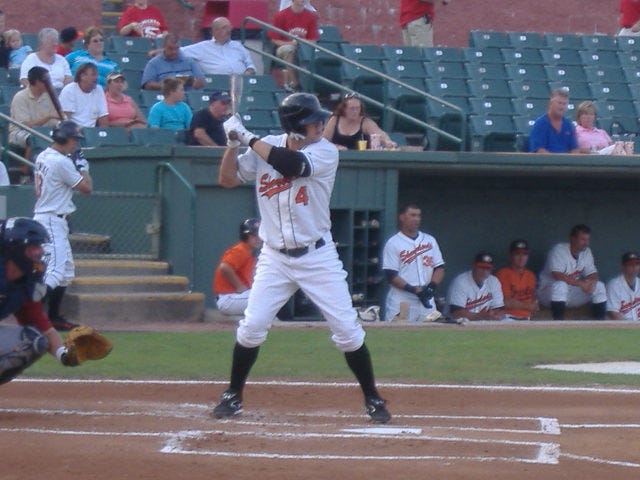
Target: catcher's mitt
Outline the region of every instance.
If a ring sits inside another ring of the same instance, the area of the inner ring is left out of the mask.
[[[99,333],[92,327],[81,325],[70,330],[64,341],[64,345],[68,348],[67,356],[74,357],[67,360],[72,364],[78,365],[87,360],[98,360],[107,356],[113,348],[112,342],[103,335]]]

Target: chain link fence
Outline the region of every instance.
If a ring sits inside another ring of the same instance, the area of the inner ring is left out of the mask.
[[[161,197],[156,194],[121,192],[94,192],[90,195],[75,194],[73,200],[78,209],[69,217],[70,233],[70,240],[75,258],[147,259],[154,260],[159,258],[161,221]]]

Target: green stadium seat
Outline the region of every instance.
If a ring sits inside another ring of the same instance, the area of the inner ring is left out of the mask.
[[[473,30],[469,32],[469,46],[477,49],[481,49],[489,47],[504,48],[510,45],[508,36],[505,32],[495,31]]]
[[[448,113],[441,116],[437,119],[437,127],[442,130],[458,137],[462,136],[462,126],[468,124],[466,116],[462,117],[456,113]],[[467,143],[461,146],[461,145],[447,138],[430,131],[429,138],[429,143],[434,146],[434,149],[438,151],[464,151],[469,149],[470,141],[467,135]],[[468,133],[468,126],[466,128]]]
[[[33,51],[37,51],[39,49],[38,34],[36,33],[22,33],[22,37],[23,45],[27,45],[31,47]],[[81,44],[81,41],[76,42]]]
[[[604,66],[593,66],[584,68],[586,79],[591,83],[625,83],[628,81],[624,74],[621,75],[621,71],[620,67]]]
[[[164,99],[164,95],[158,90],[141,90],[139,93],[140,105],[145,107],[150,108],[156,103]]]
[[[470,114],[481,116],[488,115],[493,116],[502,115],[513,116],[514,114],[513,104],[510,98],[498,97],[469,97],[470,110]]]
[[[636,106],[631,101],[612,100],[604,98],[597,101],[598,111],[601,117],[611,117],[615,118],[622,117],[637,117],[638,113],[636,110]]]
[[[640,52],[634,51],[619,51],[618,56],[620,63],[621,67],[624,69],[631,67],[637,67],[640,60]]]
[[[19,86],[20,84],[20,69],[9,69],[8,72],[8,84],[13,85]]]
[[[583,50],[579,52],[584,66],[602,66],[620,67],[620,62],[617,51],[613,50]]]
[[[580,82],[585,81],[585,73],[583,67],[579,65],[548,65],[544,67],[549,81],[564,82]]]
[[[204,75],[205,83],[202,89],[208,92],[221,91],[229,91],[230,87],[230,75],[219,74]]]
[[[480,80],[481,79],[508,79],[510,78],[503,64],[493,63],[484,63],[480,62],[476,63],[472,62],[467,62],[465,65],[467,73],[470,79]]]
[[[508,80],[502,79],[485,79],[481,80],[471,80],[467,82],[470,94],[473,96],[481,98],[486,97],[493,97],[512,98],[512,94]]]
[[[363,95],[382,103],[385,101],[385,85],[386,81],[381,77],[354,65],[345,62],[342,66],[342,73],[345,84],[353,90]],[[364,66],[379,72],[383,69],[380,60],[362,60],[358,62]],[[382,114],[382,108],[369,103],[362,99],[366,103],[366,107],[370,115],[376,119],[380,118]]]
[[[616,36],[616,42],[618,50],[627,52],[628,51],[636,52],[640,52],[640,38],[633,36]]]
[[[386,59],[382,50],[378,45],[372,44],[356,44],[346,43],[341,45],[342,53],[348,59],[356,61],[365,60],[376,60],[381,61]]]
[[[388,134],[391,140],[396,143],[399,147],[407,146],[407,140],[403,132],[390,132]]]
[[[549,50],[545,49],[540,51],[544,64],[549,65],[583,65],[583,61],[578,51],[569,49]]]
[[[545,44],[543,36],[539,33],[535,32],[508,32],[507,34],[509,41],[509,46],[517,49],[526,48],[531,48],[538,49],[545,48]]]
[[[518,81],[509,81],[513,97],[532,98],[542,98],[549,99],[550,93],[548,82],[544,81],[536,81],[522,80]]]
[[[324,42],[345,42],[339,29],[336,25],[320,25],[318,28],[319,34],[320,36],[319,41]]]
[[[620,100],[632,101],[633,99],[629,88],[626,83],[598,83],[590,85],[593,93],[593,97],[597,99]]]
[[[264,110],[275,111],[279,107],[272,92],[256,92],[255,94],[251,92],[241,98],[240,109],[245,110]]]
[[[504,62],[507,64],[543,64],[544,62],[541,54],[541,50],[536,48],[504,48],[500,50],[502,54]]]
[[[427,104],[425,97],[397,84],[393,82],[388,82],[386,87],[387,89],[387,99],[396,109],[426,123],[428,119]],[[390,113],[388,118],[385,118],[385,129],[408,133],[424,133],[423,129],[415,124],[407,120]],[[424,79],[410,78],[402,81],[420,90],[424,90]]]
[[[465,79],[469,76],[466,68],[464,62],[448,62],[442,61],[438,62],[428,61],[424,63],[424,70],[426,73],[427,78],[431,78],[435,79],[442,78],[460,78]]]
[[[473,115],[469,119],[470,126],[471,146],[471,151],[511,152],[516,152],[516,134],[512,119],[510,116],[495,115],[497,116],[487,115],[479,116]]]
[[[243,123],[248,130],[259,129],[267,130],[277,128],[279,124],[279,122],[274,115],[276,111],[256,110],[251,111],[244,111],[239,113]]]
[[[131,130],[131,143],[135,145],[148,147],[155,146],[164,146],[176,144],[176,136],[173,130],[161,128],[135,128]]]
[[[430,61],[461,61],[465,59],[463,55],[462,49],[454,47],[430,47],[423,49],[423,55],[425,60]]]
[[[526,98],[520,97],[512,99],[512,105],[515,116],[521,116],[529,118],[536,118],[547,111],[549,99],[548,97],[544,98]]]
[[[559,88],[567,89],[570,98],[570,102],[574,102],[593,99],[593,92],[589,83],[587,82],[580,82],[574,81],[570,82],[566,81],[550,81],[549,84],[550,91]]]
[[[23,89],[23,87],[14,85],[1,85],[0,89],[2,93],[2,103],[10,104],[12,100],[14,95],[18,92]]]
[[[404,46],[382,45],[382,50],[384,57],[388,60],[403,62],[422,61],[424,60],[423,52],[423,48],[412,46]]]
[[[521,65],[512,64],[504,66],[509,80],[513,80],[544,81],[548,81],[546,70],[544,65],[540,64],[523,64]]]
[[[437,122],[440,118],[450,114],[457,115],[455,110],[436,101],[431,99],[427,99],[427,109],[428,117],[431,121],[435,120]],[[471,109],[468,96],[446,96],[441,99],[462,109],[465,116],[471,111]]]
[[[4,85],[10,85],[11,83],[9,76],[9,70],[6,68],[0,68],[0,87]],[[11,69],[14,70],[18,70],[19,72],[19,69]]]
[[[242,75],[243,91],[245,95],[250,92],[273,92],[279,90],[278,86],[277,86],[273,76],[269,74],[264,75]]]
[[[130,70],[143,71],[149,59],[146,54],[142,53],[134,53],[131,52],[127,53],[120,53],[110,58],[118,64],[121,70],[125,69]]]
[[[461,51],[464,60],[469,62],[497,63],[504,64],[504,58],[500,48],[492,47],[482,48],[484,49],[470,47],[468,48],[462,48]]]
[[[82,131],[85,137],[83,146],[90,147],[123,146],[130,145],[130,140],[128,131],[122,127],[100,127],[88,128],[84,127]]]
[[[565,49],[580,50],[582,47],[582,42],[580,36],[573,34],[544,33],[543,35],[545,48],[548,48],[554,50]]]
[[[141,88],[142,71],[137,70],[120,69],[121,73],[124,75],[127,82],[128,87],[126,93],[130,95],[135,97]]]
[[[629,83],[632,84],[640,82],[640,68],[633,66],[626,66],[622,68],[622,72],[625,80]]]
[[[52,141],[45,140],[37,136],[33,135],[30,138],[30,143],[32,151],[31,154],[33,159],[38,154],[47,148],[52,144]],[[53,132],[53,128],[49,127],[43,127],[33,127],[33,129],[42,134],[46,136],[50,138]]]
[[[640,132],[640,126],[637,116],[616,116],[612,117],[603,117],[598,119],[602,128],[608,132],[611,137],[615,140],[628,135],[637,136]]]
[[[518,134],[526,134],[528,135],[536,119],[546,111],[542,111],[539,115],[533,116],[525,116],[517,115],[512,118],[514,126],[515,132]]]
[[[400,79],[413,78],[425,78],[426,74],[425,69],[421,61],[390,60],[386,60],[382,62],[383,72],[392,77]]]
[[[210,98],[209,93],[201,91],[189,91],[185,93],[185,99],[188,104],[194,113],[195,112],[204,108],[208,108]]]
[[[618,48],[616,42],[615,37],[607,35],[599,34],[594,35],[582,35],[581,37],[583,49],[592,50],[617,50]]]
[[[466,80],[461,78],[448,78],[433,79],[426,79],[425,82],[427,92],[434,96],[442,98],[451,97],[469,97],[470,93],[468,85]]]
[[[149,39],[142,37],[121,36],[117,35],[112,35],[110,38],[111,48],[121,54],[134,53],[146,53],[155,47]]]
[[[298,50],[299,65],[309,70],[320,74],[324,77],[338,84],[342,84],[343,79],[342,72],[342,61],[338,58],[316,48],[312,48],[302,44]],[[335,93],[340,93],[340,89],[315,79],[305,74],[300,74],[300,80],[304,89],[308,91],[312,91],[321,95],[331,95]],[[340,47],[335,43],[330,49],[335,48],[335,53],[340,53]],[[324,44],[323,47],[327,48],[329,45]]]

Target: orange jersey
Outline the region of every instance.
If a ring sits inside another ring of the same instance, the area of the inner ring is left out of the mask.
[[[521,274],[512,268],[506,267],[499,270],[496,275],[500,281],[505,301],[510,298],[523,302],[531,302],[535,300],[536,284],[536,277],[530,270],[525,269]],[[532,312],[528,310],[512,309],[505,308],[505,313],[516,317],[530,318]]]
[[[235,272],[243,284],[250,288],[252,284],[255,267],[256,263],[256,259],[246,242],[241,241],[226,250],[220,262],[229,265]],[[236,288],[227,280],[218,266],[215,272],[213,284],[213,290],[216,295],[236,292]]]

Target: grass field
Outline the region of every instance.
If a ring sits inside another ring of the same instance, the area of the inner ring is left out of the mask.
[[[476,330],[453,329],[447,330],[409,328],[405,329],[372,329],[368,330],[367,343],[372,354],[377,379],[386,381],[472,384],[573,385],[640,385],[640,376],[558,372],[531,368],[538,364],[640,360],[640,329],[620,328],[603,328]],[[228,379],[234,331],[217,331],[201,333],[107,333],[114,343],[114,351],[103,361],[86,363],[78,368],[63,368],[48,355],[26,371],[25,375],[34,377],[139,378]],[[333,346],[327,329],[274,329],[262,349],[250,378],[282,378],[304,380],[352,380],[342,355]]]

